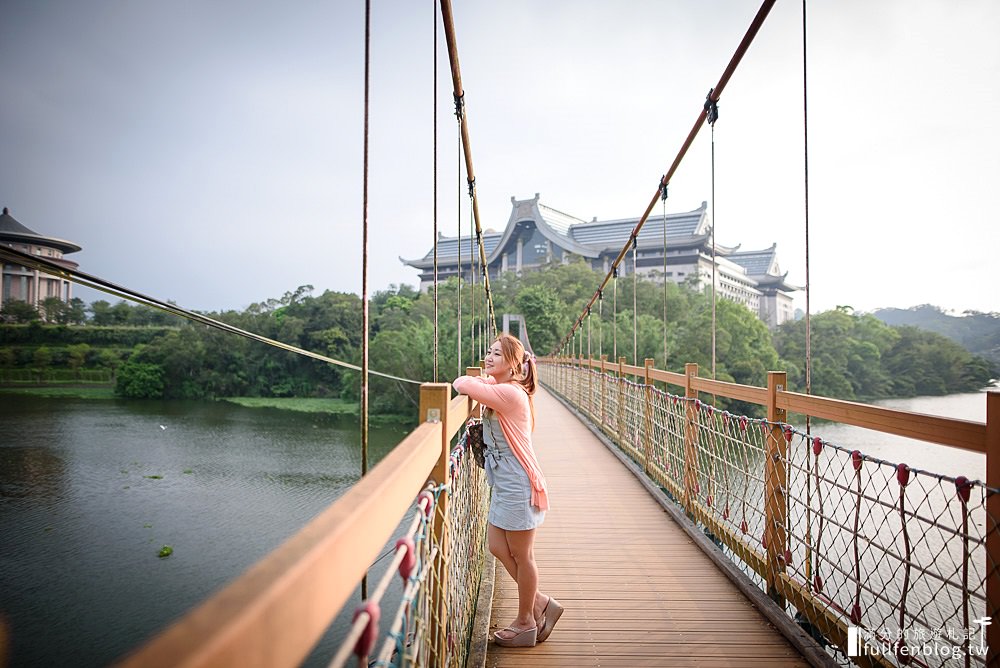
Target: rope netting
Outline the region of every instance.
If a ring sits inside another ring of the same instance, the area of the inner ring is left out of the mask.
[[[730,413],[694,397],[671,394],[651,384],[638,383],[624,376],[570,363],[539,364],[541,380],[589,418],[657,483],[754,583],[780,603],[821,644],[839,648],[841,661],[887,665],[950,666],[985,665],[987,612],[986,580],[997,569],[987,555],[986,534],[997,529],[997,518],[988,516],[986,500],[995,491],[980,481],[948,476],[882,460],[822,439],[784,423]]]
[[[465,665],[470,646],[479,588],[485,562],[486,548],[485,537],[490,492],[483,472],[468,454],[463,434],[449,457],[450,486],[430,484],[417,497],[412,518],[402,536],[395,541],[394,557],[372,595],[356,609],[351,627],[329,665],[333,668],[344,666],[352,654],[358,657],[359,665],[387,667],[441,665],[460,667]],[[396,573],[400,576],[401,600],[391,618],[381,620],[380,605]]]

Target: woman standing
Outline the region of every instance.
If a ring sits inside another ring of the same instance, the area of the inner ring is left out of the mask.
[[[496,645],[512,647],[529,647],[547,639],[564,608],[553,598],[538,591],[538,571],[533,552],[535,529],[543,522],[548,503],[546,484],[533,449],[531,436],[534,426],[534,407],[532,397],[536,390],[537,373],[534,361],[517,338],[503,333],[490,347],[485,360],[485,377],[463,376],[454,381],[453,386],[460,393],[468,395],[486,407],[483,417],[483,435],[487,447],[485,471],[492,490],[488,521],[488,542],[491,553],[497,557],[517,584],[519,597],[518,615],[508,627],[493,634]]]

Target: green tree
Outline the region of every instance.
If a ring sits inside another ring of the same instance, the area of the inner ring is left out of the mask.
[[[7,321],[17,323],[26,323],[39,320],[41,316],[36,308],[26,302],[19,300],[10,300],[5,302],[0,312],[0,316]]]
[[[158,365],[150,363],[144,363],[130,360],[121,366],[117,375],[115,393],[119,396],[127,398],[138,398],[142,399],[155,398],[162,398],[164,390],[163,369]]]
[[[42,302],[40,311],[44,316],[44,320],[50,323],[67,324],[69,320],[69,308],[67,304],[58,297],[47,297]]]
[[[90,351],[90,346],[86,342],[69,346],[68,351],[68,364],[78,378],[79,376],[79,369],[85,365],[87,357]]]

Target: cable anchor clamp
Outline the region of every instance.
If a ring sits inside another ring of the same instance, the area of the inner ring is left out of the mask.
[[[704,104],[704,110],[706,113],[706,119],[709,124],[714,126],[714,124],[717,120],[719,116],[717,100],[711,99],[714,91],[714,87],[709,89],[709,91]]]

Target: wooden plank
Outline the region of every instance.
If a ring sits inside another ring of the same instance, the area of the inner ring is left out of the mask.
[[[798,652],[757,610],[590,431],[548,394],[540,391],[534,399],[539,420],[533,440],[548,482],[551,507],[536,535],[535,550],[542,591],[557,597],[567,609],[548,641],[528,650],[490,646],[486,666],[756,666],[809,665]],[[517,614],[517,587],[498,563],[490,631],[505,627]]]

